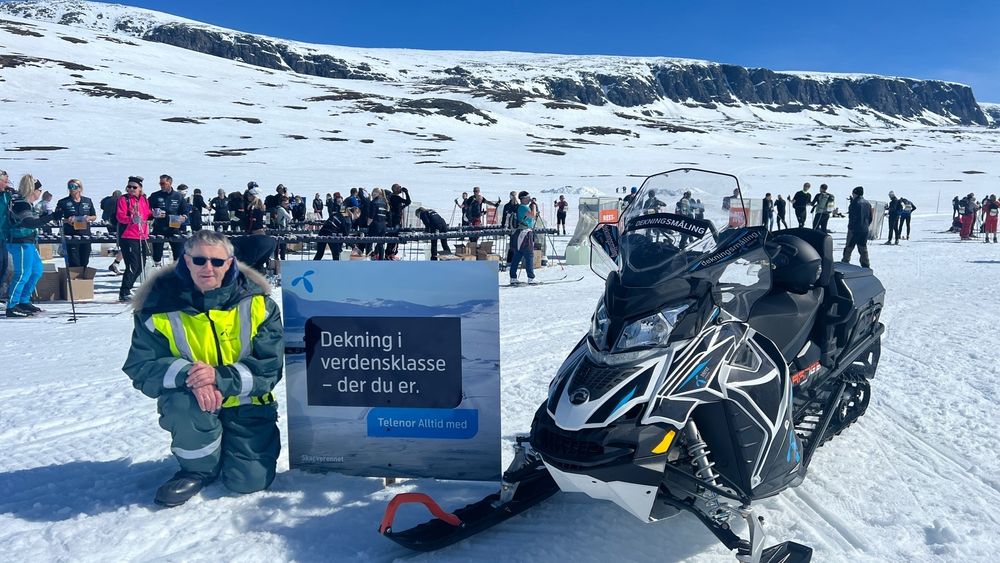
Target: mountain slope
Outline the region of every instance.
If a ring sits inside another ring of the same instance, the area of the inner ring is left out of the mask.
[[[229,30],[147,10],[75,0],[60,0],[52,2],[16,1],[0,3],[0,11],[25,18],[132,36],[266,68],[322,77],[407,83],[429,91],[469,93],[507,102],[509,107],[518,107],[532,98],[599,106],[639,107],[663,101],[710,109],[750,105],[773,112],[794,113],[810,110],[832,112],[847,110],[865,114],[879,114],[926,125],[947,123],[987,125],[989,121],[968,86],[942,81],[862,75],[777,72],[767,69],[670,58],[656,58],[538,55],[531,54],[393,51],[312,45]]]

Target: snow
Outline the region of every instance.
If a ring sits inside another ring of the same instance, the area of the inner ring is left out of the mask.
[[[995,352],[1000,346],[989,295],[1000,266],[1000,245],[961,243],[949,233],[951,196],[996,191],[999,130],[976,127],[893,125],[855,114],[777,114],[733,107],[731,115],[664,103],[650,107],[704,133],[673,133],[644,128],[604,107],[554,111],[534,102],[517,109],[459,92],[420,94],[405,83],[329,80],[270,71],[143,41],[132,47],[100,38],[101,32],[33,21],[42,38],[0,31],[3,52],[87,65],[95,70],[77,72],[52,63],[3,69],[0,166],[14,177],[33,171],[56,195],[64,178],[83,178],[86,195],[97,199],[121,186],[131,173],[153,178],[164,171],[192,187],[236,189],[251,179],[309,195],[402,181],[415,197],[450,218],[454,196],[479,184],[490,199],[521,189],[570,198],[569,232],[573,231],[577,198],[640,183],[645,175],[685,165],[736,173],[750,198],[768,191],[791,194],[804,182],[829,183],[841,206],[853,185],[864,185],[871,199],[884,199],[890,189],[916,203],[913,237],[899,246],[870,248],[875,271],[887,288],[883,353],[867,415],[818,451],[803,485],[760,503],[771,543],[792,540],[815,547],[817,561],[992,561],[1000,545],[1000,476]],[[494,483],[407,481],[383,489],[381,480],[290,471],[285,451],[272,489],[248,496],[231,495],[217,483],[179,509],[157,510],[151,502],[155,488],[174,473],[167,433],[158,427],[155,403],[135,391],[121,371],[133,322],[125,312],[67,323],[64,317],[0,321],[0,397],[0,448],[0,549],[9,561],[227,560],[366,561],[549,561],[571,557],[579,561],[732,561],[732,557],[695,518],[685,515],[646,525],[609,503],[565,493],[481,536],[434,554],[411,555],[375,532],[387,500],[401,491],[428,491],[446,507],[458,507],[493,491]],[[506,465],[515,433],[526,431],[560,362],[586,330],[604,283],[583,267],[565,267],[582,282],[501,291],[502,447]],[[304,102],[306,98],[329,94],[332,87],[385,98],[444,97],[470,102],[499,121],[483,127],[445,117],[364,113],[350,101]],[[78,80],[149,93],[170,103],[87,96],[71,89]],[[574,143],[572,129],[597,124],[639,131],[640,138],[592,137],[601,144]],[[444,54],[383,50],[386,66],[432,65]],[[566,58],[495,53],[481,56],[484,65],[506,60],[513,69],[524,56],[540,66]],[[118,280],[102,269],[97,280],[98,300],[112,299]],[[201,124],[163,122],[170,117],[245,117],[262,119],[260,125],[229,119],[203,119]],[[401,509],[397,528],[425,519],[422,508]],[[256,148],[240,157],[207,157],[206,150]],[[530,152],[529,147],[568,143],[563,156]],[[118,304],[81,304],[84,311],[123,312]],[[836,250],[842,249],[845,219],[833,219]],[[538,272],[542,278],[563,275],[557,266]],[[280,405],[286,402],[284,382],[275,390]],[[60,40],[61,35],[84,39],[82,45]],[[49,145],[65,150],[14,150]],[[455,140],[432,141],[435,133]]]

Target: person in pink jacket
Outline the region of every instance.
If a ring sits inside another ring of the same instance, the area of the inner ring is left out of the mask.
[[[118,221],[122,228],[121,241],[121,249],[126,269],[122,279],[119,295],[119,300],[123,302],[132,301],[131,292],[135,282],[141,274],[145,259],[146,241],[149,237],[149,226],[147,222],[153,217],[146,197],[143,193],[142,176],[129,176],[125,195],[118,199],[116,215]]]

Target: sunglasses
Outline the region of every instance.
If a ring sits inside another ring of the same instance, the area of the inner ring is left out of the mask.
[[[207,262],[211,262],[212,266],[215,268],[221,268],[228,262],[229,258],[224,259],[220,258],[210,258],[202,256],[190,256],[191,260],[194,265],[199,266],[204,266]]]

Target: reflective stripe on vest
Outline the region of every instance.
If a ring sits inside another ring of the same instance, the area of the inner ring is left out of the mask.
[[[249,397],[253,382],[251,371],[239,361],[252,354],[252,341],[266,317],[266,303],[263,295],[255,295],[241,300],[235,308],[228,310],[215,309],[193,315],[184,312],[154,313],[146,324],[166,338],[173,356],[191,362],[200,361],[215,367],[230,365],[238,372],[240,381],[240,395],[226,398],[222,406],[227,407],[245,404],[268,404],[271,400],[264,402],[262,397]],[[167,371],[173,373],[171,377],[164,376],[164,387],[168,387],[168,378],[172,382],[177,373],[186,366],[174,362]]]

